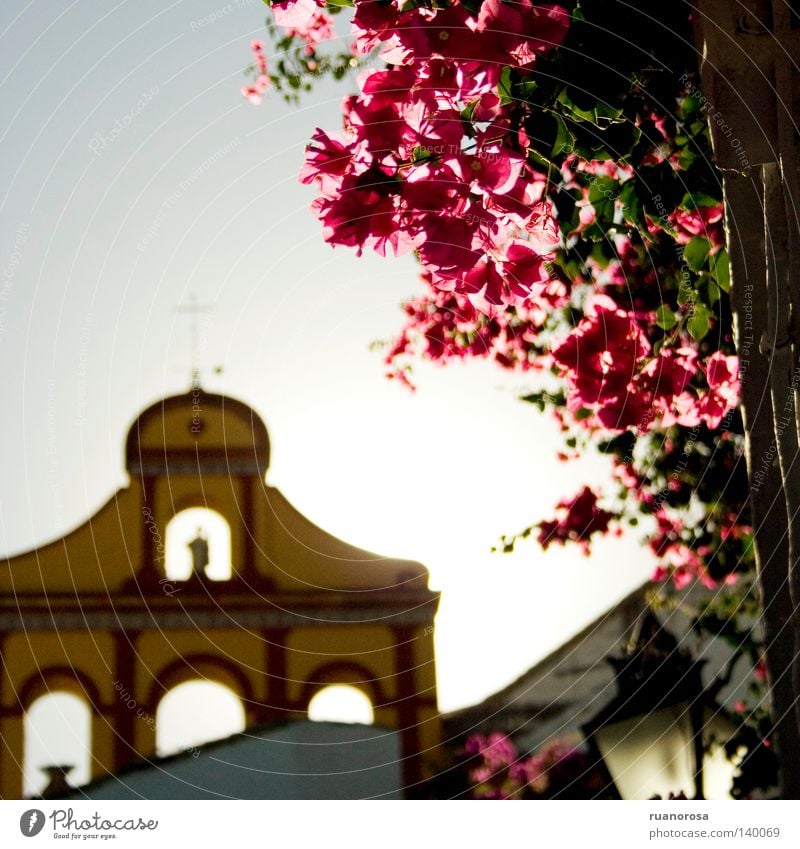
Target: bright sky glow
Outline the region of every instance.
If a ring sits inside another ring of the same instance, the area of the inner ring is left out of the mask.
[[[321,690],[310,701],[308,711],[308,718],[313,721],[321,721],[372,724],[374,720],[373,708],[369,698],[357,688],[347,685],[332,685]]]
[[[207,568],[203,571],[206,577],[219,581],[228,579],[231,575],[231,539],[230,528],[226,520],[218,512],[205,508],[189,508],[175,515],[166,527],[165,560],[166,577],[175,580],[185,580],[191,576],[193,569],[193,560],[189,543],[199,536],[207,541],[209,562]]]
[[[160,756],[166,756],[201,745],[212,740],[221,739],[245,730],[245,713],[238,696],[225,686],[215,682],[198,680],[186,682],[171,689],[160,701],[155,719],[156,725],[156,753]]]
[[[25,734],[23,794],[27,797],[40,794],[48,783],[48,776],[39,768],[54,765],[73,766],[67,777],[69,782],[75,785],[87,783],[90,778],[91,715],[87,704],[72,693],[55,692],[41,697],[33,703],[25,719]]]

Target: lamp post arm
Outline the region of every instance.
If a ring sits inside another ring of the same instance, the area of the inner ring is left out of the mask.
[[[734,669],[739,661],[744,655],[744,648],[738,647],[731,656],[723,668],[705,688],[705,693],[710,700],[716,701],[718,695],[724,687],[730,683]]]

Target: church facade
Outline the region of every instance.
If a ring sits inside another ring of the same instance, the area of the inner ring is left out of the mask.
[[[348,545],[315,526],[266,481],[271,446],[265,425],[251,408],[232,398],[205,392],[197,385],[190,392],[162,400],[143,412],[129,430],[125,450],[129,482],[84,524],[59,540],[6,560],[0,568],[0,797],[21,798],[26,713],[41,695],[66,691],[85,701],[91,712],[91,777],[113,773],[153,756],[156,748],[155,718],[160,700],[175,686],[194,679],[224,684],[240,698],[248,727],[307,718],[309,701],[326,686],[345,683],[365,693],[373,706],[375,723],[399,732],[402,780],[410,797],[425,779],[440,738],[435,679],[433,621],[440,597],[428,588],[427,570],[419,563],[385,558]],[[170,526],[186,511],[201,508],[225,527],[227,557],[218,556],[209,530],[201,525],[181,545],[185,559],[177,574],[171,567]]]

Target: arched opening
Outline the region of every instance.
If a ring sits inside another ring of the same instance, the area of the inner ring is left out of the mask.
[[[308,716],[311,721],[319,721],[368,724],[373,724],[374,720],[373,706],[369,698],[359,689],[350,685],[336,684],[327,686],[315,694],[308,706]]]
[[[57,691],[48,693],[36,699],[24,714],[23,794],[26,798],[40,795],[48,784],[52,776],[46,771],[48,767],[72,767],[66,774],[67,781],[74,787],[88,783],[91,776],[91,709],[83,699],[69,692]]]
[[[208,508],[195,507],[182,510],[171,519],[166,528],[166,577],[172,580],[188,580],[195,571],[212,580],[223,581],[230,579],[232,574],[231,555],[231,533],[229,524],[222,515]]]
[[[245,713],[240,698],[229,688],[216,682],[205,680],[193,680],[177,685],[166,693],[159,703],[156,715],[156,755],[165,756],[192,749],[210,741],[218,740],[243,731],[246,724]]]

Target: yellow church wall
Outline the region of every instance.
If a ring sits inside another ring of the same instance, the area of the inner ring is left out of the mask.
[[[64,692],[78,696],[91,711],[91,768],[93,777],[114,768],[114,745],[115,735],[111,715],[104,712],[106,707],[113,706],[115,697],[113,660],[114,646],[112,637],[108,634],[65,631],[58,633],[33,631],[26,633],[11,633],[6,638],[3,656],[3,708],[27,711],[41,696]],[[0,795],[4,798],[21,798],[25,715],[23,711],[17,716],[5,716],[0,724],[0,736],[3,742],[0,748]]]
[[[263,541],[268,545],[269,555],[275,562],[291,564],[291,570],[278,571],[273,575],[280,589],[299,591],[314,589],[350,589],[381,588],[401,593],[403,586],[411,586],[407,581],[410,574],[418,581],[417,588],[427,586],[427,570],[419,563],[382,557],[347,544],[318,527],[296,510],[278,490],[272,487],[265,487],[256,504],[256,514],[259,528],[263,528]]]
[[[24,759],[24,721],[21,717],[5,717],[0,722],[0,799],[20,799],[22,794]]]
[[[136,643],[137,663],[135,686],[135,696],[144,704],[152,692],[157,703],[171,687],[189,680],[213,680],[230,687],[242,700],[246,713],[250,713],[254,706],[246,703],[247,694],[243,688],[241,676],[247,679],[253,698],[257,700],[265,698],[266,677],[263,673],[265,649],[261,636],[243,631],[211,630],[207,631],[171,630],[164,634],[149,632],[141,635]],[[190,661],[164,681],[168,671],[175,662],[188,657]],[[215,663],[196,656],[210,655],[219,661]],[[228,663],[239,671],[239,677],[227,667]],[[159,683],[166,688],[162,690]],[[155,709],[157,705],[149,705]]]
[[[31,686],[29,701],[20,706],[28,710],[32,701],[47,692],[66,690],[82,697],[85,693],[77,681],[81,673],[95,685],[101,703],[113,702],[114,662],[114,643],[111,636],[102,632],[92,633],[67,631],[55,632],[40,632],[12,633],[7,636],[3,654],[3,702],[5,707],[17,706],[27,684]],[[54,667],[61,667],[65,671],[47,675],[41,681],[41,674]]]
[[[92,716],[92,735],[91,774],[93,779],[113,771],[115,766],[114,756],[117,734],[114,727],[114,714],[104,714],[99,716]]]
[[[163,453],[165,445],[170,449],[188,449],[194,451],[197,446],[223,446],[229,450],[242,448],[253,452],[253,431],[248,417],[237,415],[233,405],[227,405],[223,416],[221,410],[204,407],[202,394],[198,402],[198,410],[192,410],[191,406],[166,408],[153,411],[139,423],[139,443],[142,449],[152,448]],[[192,423],[199,421],[199,430],[192,431]]]
[[[130,487],[120,490],[88,521],[59,540],[10,558],[0,564],[0,592],[12,594],[27,593],[44,594],[46,585],[48,594],[93,591],[115,591],[135,573],[141,559],[141,544],[144,521],[139,508],[141,496],[139,486],[134,481]]]
[[[289,698],[295,701],[300,698],[307,680],[320,680],[315,671],[330,664],[356,664],[367,669],[369,674],[365,676],[355,671],[348,671],[344,665],[336,676],[320,684],[317,690],[326,684],[345,683],[357,685],[374,701],[374,681],[387,699],[395,698],[395,652],[392,631],[385,626],[354,626],[297,628],[287,636],[287,670]]]
[[[156,752],[156,717],[149,713],[142,712],[141,716],[137,713],[134,725],[134,745],[137,752],[141,753],[146,757],[154,756]]]
[[[177,513],[190,508],[209,508],[221,514],[231,528],[231,560],[234,570],[241,571],[245,556],[245,531],[242,519],[242,494],[238,481],[227,476],[204,474],[201,479],[196,475],[176,475],[159,478],[155,483],[152,516],[162,540],[166,544],[167,525]],[[164,575],[165,559],[161,559],[160,572]]]
[[[417,692],[433,696],[436,692],[436,672],[434,660],[434,650],[433,631],[431,626],[421,626],[414,630],[413,650],[415,683]]]
[[[441,740],[441,717],[435,707],[420,707],[417,713],[418,720],[417,733],[420,745],[420,751],[424,753],[427,758],[440,744]]]

